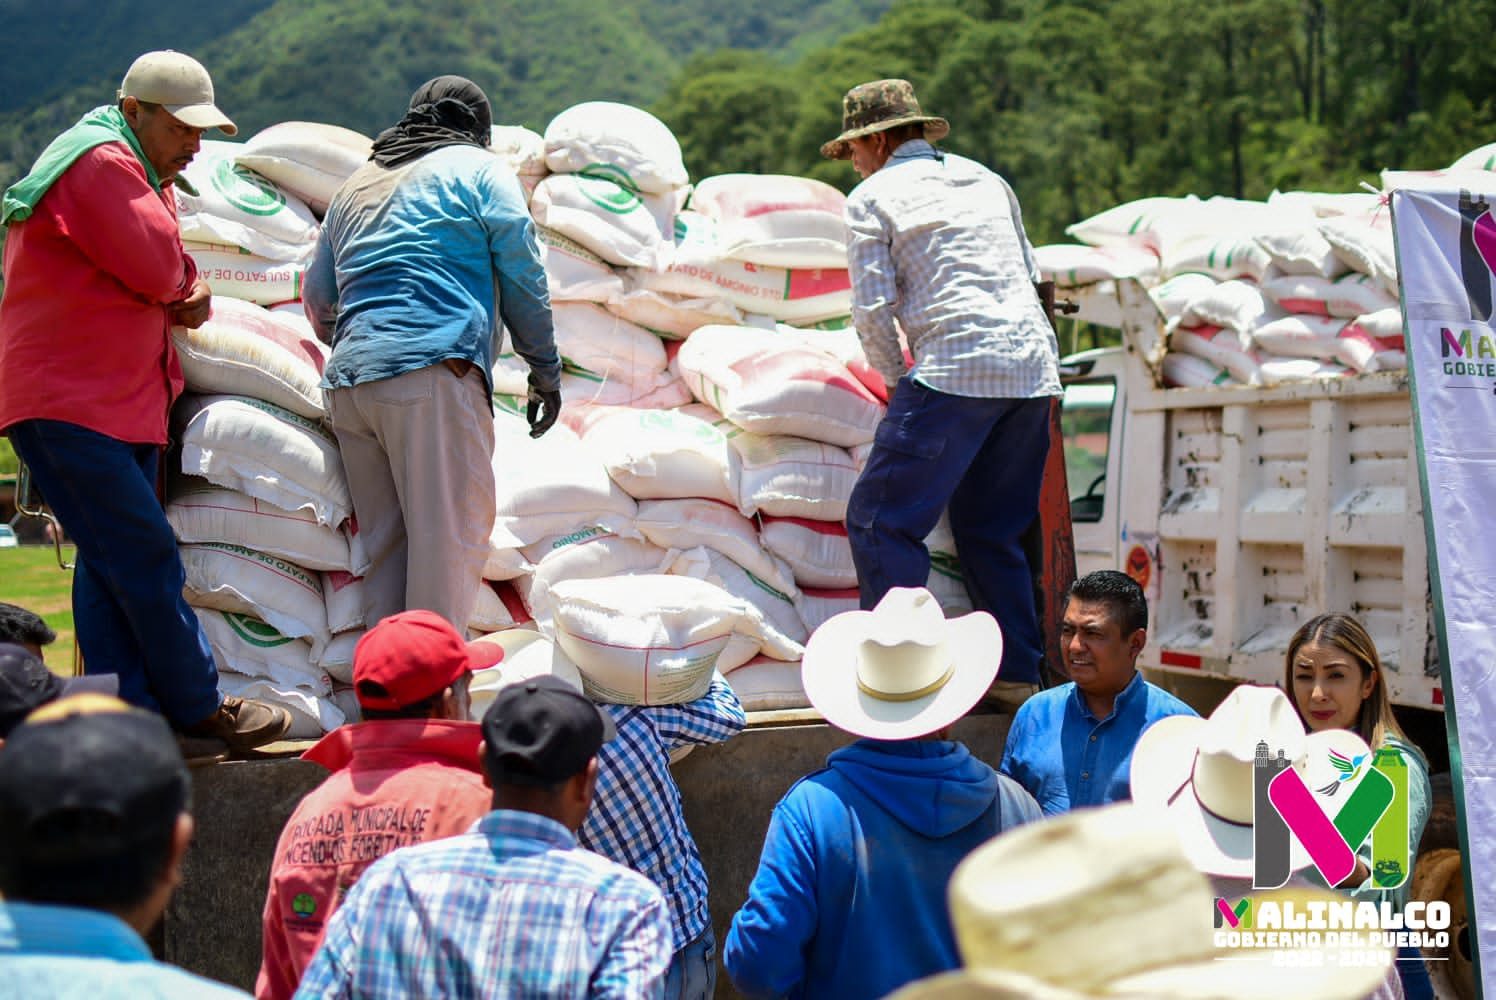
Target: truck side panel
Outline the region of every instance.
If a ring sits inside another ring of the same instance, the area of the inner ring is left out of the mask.
[[[1078,542],[1082,573],[1103,564],[1130,572],[1145,583],[1155,618],[1140,665],[1164,671],[1215,675],[1269,685],[1281,681],[1287,643],[1300,623],[1324,611],[1347,610],[1366,623],[1384,660],[1389,692],[1394,702],[1428,709],[1442,706],[1429,632],[1428,586],[1420,494],[1412,447],[1410,404],[1406,374],[1387,374],[1267,387],[1158,388],[1148,358],[1157,353],[1157,341],[1142,342],[1135,335],[1147,322],[1124,322],[1129,349],[1096,362],[1091,378],[1118,372],[1121,437],[1113,434],[1105,503],[1120,514],[1114,549]]]

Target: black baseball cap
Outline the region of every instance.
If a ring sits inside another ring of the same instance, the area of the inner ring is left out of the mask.
[[[0,749],[0,865],[72,865],[119,856],[157,840],[187,807],[191,781],[178,744],[166,722],[159,716],[98,695],[85,695],[41,710],[48,714],[73,702],[105,706],[18,725]]]
[[[560,678],[544,676],[503,687],[485,713],[481,723],[485,754],[493,779],[507,783],[527,785],[556,785],[582,771],[604,743],[616,738],[616,728],[610,715]]]
[[[86,691],[113,695],[118,693],[118,677],[112,673],[65,679],[53,674],[41,659],[22,646],[11,643],[0,643],[0,739],[5,739],[36,708],[65,696]]]

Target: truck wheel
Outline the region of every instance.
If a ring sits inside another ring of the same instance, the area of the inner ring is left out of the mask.
[[[1458,850],[1450,848],[1439,848],[1419,854],[1416,862],[1411,897],[1426,903],[1441,900],[1449,904],[1451,916],[1449,931],[1450,943],[1446,949],[1424,949],[1425,958],[1437,960],[1427,962],[1429,974],[1438,992],[1443,985],[1442,995],[1451,995],[1461,1000],[1475,1000],[1477,995],[1474,974],[1471,933],[1466,903],[1463,862]]]

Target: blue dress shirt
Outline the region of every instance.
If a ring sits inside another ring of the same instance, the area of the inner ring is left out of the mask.
[[[1111,715],[1097,720],[1074,681],[1036,694],[1020,706],[1011,726],[999,770],[1021,783],[1035,798],[1046,815],[1054,815],[1078,807],[1097,806],[1130,799],[1130,770],[1132,751],[1144,730],[1160,719],[1175,715],[1198,715],[1187,704],[1136,674],[1115,699]]]

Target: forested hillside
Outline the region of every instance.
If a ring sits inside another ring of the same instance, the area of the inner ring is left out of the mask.
[[[463,73],[480,82],[492,97],[498,120],[541,128],[564,107],[587,99],[612,99],[647,105],[658,99],[692,54],[730,46],[767,51],[781,63],[878,20],[891,0],[609,0],[546,0],[536,3],[499,0],[218,0],[209,3],[72,0],[0,0],[0,33],[7,44],[0,79],[0,181],[6,184],[22,173],[49,138],[91,107],[109,101],[131,59],[150,48],[174,47],[198,56],[212,71],[222,106],[248,134],[275,121],[308,117],[373,133],[396,119],[414,87],[439,72]]]
[[[171,45],[191,51],[211,66],[224,106],[249,133],[279,119],[311,118],[374,132],[395,118],[413,86],[437,72],[463,72],[489,89],[499,120],[541,129],[555,113],[583,99],[614,99],[652,107],[680,136],[693,177],[732,171],[808,173],[849,188],[857,179],[848,165],[822,162],[816,148],[838,131],[841,94],[856,82],[886,76],[910,77],[925,105],[953,122],[947,148],[974,156],[1007,174],[1020,194],[1035,242],[1061,239],[1064,225],[1120,201],[1151,194],[1264,196],[1275,187],[1351,190],[1386,167],[1437,168],[1496,136],[1496,61],[1472,35],[1474,27],[1496,23],[1496,0],[1258,0],[898,0],[698,0],[551,0],[533,5],[501,0],[220,0],[209,5],[0,0],[8,46],[0,86],[0,179],[15,179],[49,137],[89,107],[108,99],[131,58],[143,49]]]
[[[1064,225],[1119,202],[1150,194],[1262,197],[1276,187],[1350,190],[1387,168],[1443,168],[1469,149],[1496,139],[1496,59],[1470,34],[1475,26],[1496,24],[1496,0],[1123,0],[1065,3],[1011,0],[901,0],[879,23],[799,59],[790,72],[755,53],[702,55],[680,75],[654,110],[677,130],[694,176],[733,170],[807,172],[847,188],[857,180],[850,166],[821,162],[816,148],[838,132],[841,94],[858,81],[888,76],[910,77],[925,107],[953,122],[947,148],[979,158],[1008,176],[1020,195],[1034,241],[1061,240]]]

